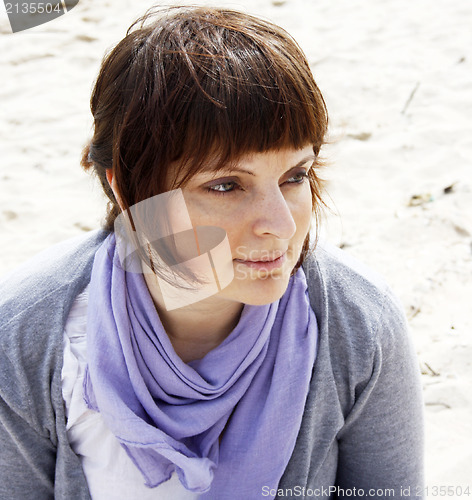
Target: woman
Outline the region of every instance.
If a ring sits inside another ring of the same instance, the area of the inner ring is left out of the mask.
[[[247,499],[285,497],[417,496],[422,484],[422,416],[418,372],[401,310],[383,282],[339,251],[310,243],[310,224],[322,206],[318,156],[328,127],[325,104],[301,50],[284,30],[266,21],[230,10],[195,7],[151,12],[130,28],[126,37],[105,57],[91,100],[95,134],[84,153],[83,166],[96,172],[110,201],[104,230],[53,248],[16,272],[1,288],[0,498],[130,499]]]

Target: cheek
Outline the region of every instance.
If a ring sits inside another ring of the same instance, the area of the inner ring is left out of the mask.
[[[241,224],[233,223],[220,226],[226,231],[227,236],[233,258],[238,254],[237,247],[245,246],[245,242],[247,241],[247,237],[244,236],[244,231],[241,230]]]
[[[233,213],[233,211],[216,206],[209,207],[202,204],[193,204],[187,203],[188,210],[193,226],[215,226],[225,230],[231,250],[234,253],[235,248],[239,245],[241,245],[242,236],[244,233],[244,224],[242,214]]]
[[[300,198],[293,208],[292,214],[297,228],[297,236],[303,236],[303,240],[304,239],[309,230],[311,223],[313,215],[311,193],[308,189]]]

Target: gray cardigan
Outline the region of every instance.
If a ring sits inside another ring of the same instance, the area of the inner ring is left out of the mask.
[[[318,352],[302,423],[294,452],[279,485],[276,498],[335,498],[368,496],[372,498],[395,497],[422,497],[423,471],[423,438],[422,401],[418,366],[408,335],[404,316],[396,300],[382,280],[337,249],[320,246],[304,266],[309,285],[310,300],[319,324]],[[71,448],[67,439],[61,381],[64,324],[73,301],[89,281],[94,254],[106,235],[103,231],[96,231],[85,236],[67,241],[44,252],[1,281],[0,292],[0,500],[41,500],[45,499],[78,500],[90,498],[80,461]],[[263,488],[254,494],[254,499],[267,497],[271,492]]]

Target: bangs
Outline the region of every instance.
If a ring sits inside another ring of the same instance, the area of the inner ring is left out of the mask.
[[[203,168],[221,168],[227,164],[235,162],[244,155],[276,149],[292,148],[299,149],[309,144],[313,144],[315,155],[319,152],[325,133],[325,126],[319,116],[317,97],[308,86],[303,87],[290,75],[285,75],[282,68],[270,64],[268,59],[262,53],[253,51],[245,56],[243,70],[247,68],[259,68],[258,72],[248,71],[234,79],[228,60],[220,61],[213,59],[212,77],[208,77],[208,73],[203,74],[198,86],[194,86],[193,91],[180,124],[176,126],[178,148],[175,159],[188,170],[186,177],[190,177],[197,171]],[[216,159],[210,167],[207,164],[209,157]]]
[[[209,168],[219,168],[247,154],[275,149],[291,148],[298,149],[312,143],[316,155],[323,143],[327,125],[327,114],[325,104],[302,51],[288,33],[272,24],[239,12],[199,8],[189,11],[177,7],[166,12],[157,25],[146,27],[150,14],[141,19],[141,28],[148,31],[145,43],[137,53],[135,63],[145,69],[143,76],[146,81],[147,97],[140,123],[148,123],[150,139],[148,146],[161,165],[175,165],[176,169],[167,172],[167,186],[179,177],[185,182],[198,171]],[[154,185],[154,192],[145,195],[152,195],[162,191],[162,186]]]

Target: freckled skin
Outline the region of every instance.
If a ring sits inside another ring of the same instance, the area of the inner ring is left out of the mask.
[[[234,169],[222,172],[203,172],[196,175],[182,189],[193,226],[206,225],[222,227],[227,233],[231,249],[235,276],[231,284],[221,291],[214,299],[235,301],[240,303],[258,305],[270,303],[281,297],[285,291],[292,271],[298,260],[305,239],[310,227],[312,212],[312,202],[309,182],[305,176],[314,161],[313,149],[311,145],[299,150],[289,149],[254,154],[243,158]],[[276,264],[251,266],[248,261],[272,261],[280,256]]]

